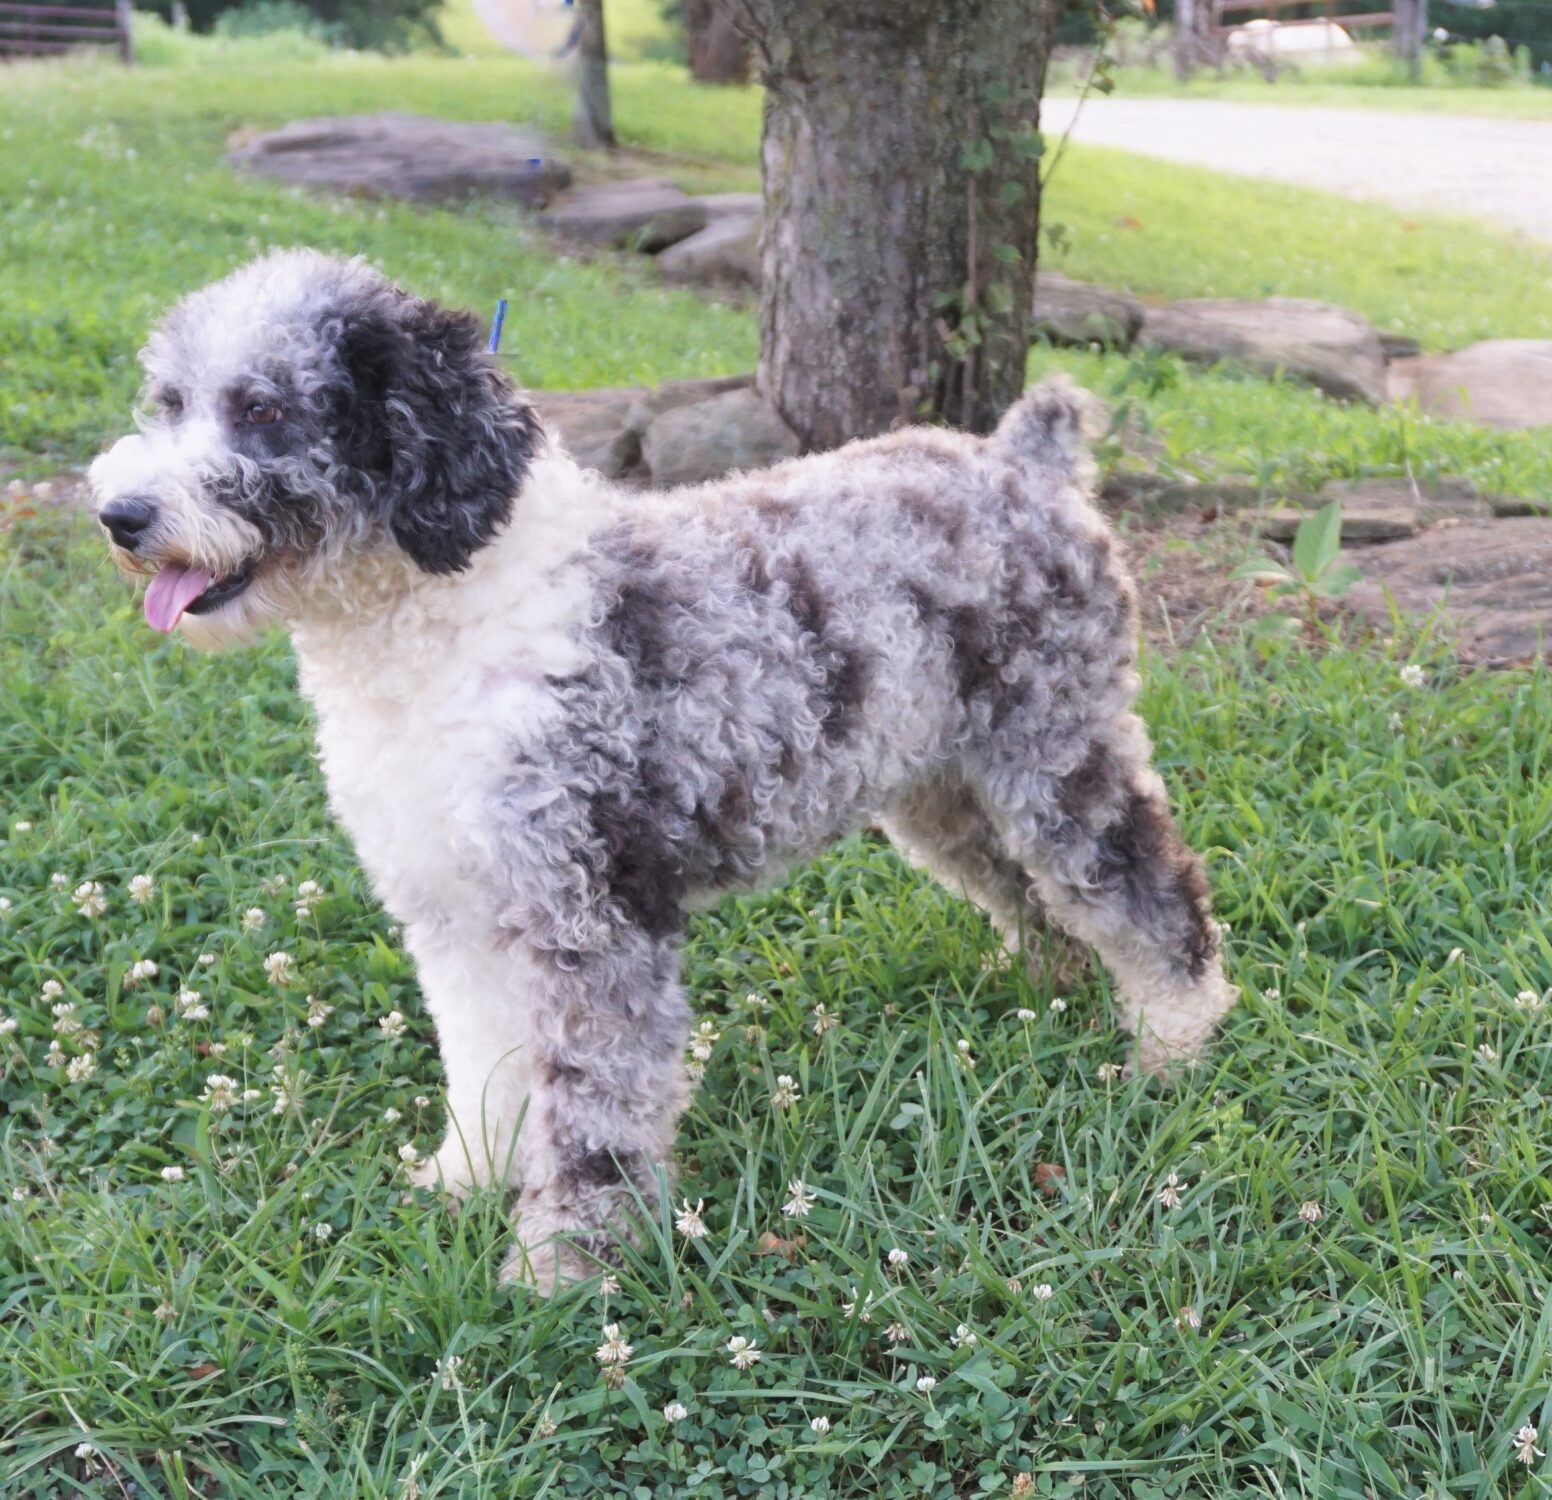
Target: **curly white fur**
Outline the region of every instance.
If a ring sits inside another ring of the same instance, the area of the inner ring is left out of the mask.
[[[423,1176],[455,1190],[493,1179],[521,1187],[512,1271],[548,1285],[589,1268],[668,1155],[683,1102],[687,1011],[677,976],[684,911],[727,890],[765,883],[855,828],[880,819],[908,854],[981,903],[1009,936],[1048,916],[1094,946],[1115,977],[1121,1022],[1137,1032],[1143,1067],[1196,1053],[1233,1002],[1199,864],[1175,834],[1134,701],[1135,602],[1104,522],[1089,503],[1088,399],[1063,384],[1044,385],[1013,409],[992,438],[916,429],[692,489],[629,493],[577,467],[482,352],[473,323],[398,292],[361,264],[294,252],[267,258],[189,300],[153,340],[147,363],[166,412],[100,460],[93,472],[101,507],[132,493],[156,502],[155,526],[119,561],[134,571],[191,561],[219,576],[251,568],[255,581],[230,602],[181,622],[197,645],[219,644],[276,619],[291,629],[332,798],[384,903],[402,922],[443,1047],[451,1130]],[[250,390],[284,408],[284,431],[254,435],[238,415]]]

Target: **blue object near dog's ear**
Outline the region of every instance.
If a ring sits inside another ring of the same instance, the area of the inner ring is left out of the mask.
[[[498,352],[504,319],[508,304],[506,299],[499,299],[497,305],[488,347],[491,353]]]

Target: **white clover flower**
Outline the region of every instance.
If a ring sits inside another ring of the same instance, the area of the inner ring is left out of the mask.
[[[237,1081],[227,1075],[214,1073],[207,1076],[205,1091],[200,1095],[200,1102],[207,1103],[213,1113],[223,1113],[231,1109],[237,1101],[238,1089]]]
[[[312,1232],[313,1238],[320,1242],[326,1242],[333,1238],[334,1232],[332,1225],[325,1221],[320,1221],[314,1225]]]
[[[245,933],[255,932],[265,924],[266,915],[263,909],[255,906],[244,911],[240,920],[241,930]]]
[[[401,1118],[401,1113],[396,1107],[390,1106],[383,1111],[382,1118],[385,1123],[392,1124],[397,1123]]]
[[[74,1002],[65,1001],[54,1004],[51,1008],[53,1018],[53,1029],[59,1036],[70,1036],[82,1031],[82,1025],[75,1017],[76,1006]]]
[[[153,899],[155,891],[155,881],[150,874],[137,874],[131,878],[128,884],[128,891],[131,901],[138,905],[146,905]]]
[[[884,1336],[889,1343],[893,1345],[906,1341],[910,1336],[909,1328],[901,1321],[894,1321],[889,1324],[885,1330]]]
[[[771,1003],[768,997],[754,991],[749,991],[744,998],[745,1005],[756,1010],[767,1010]]]
[[[263,966],[266,976],[270,982],[278,987],[286,987],[291,983],[294,977],[293,959],[289,952],[278,951],[270,954],[265,960]]]
[[[1030,1287],[1030,1295],[1040,1302],[1049,1302],[1054,1297],[1054,1287],[1049,1283],[1040,1282]]]
[[[199,966],[207,968],[213,966],[216,962],[216,955],[208,952],[204,952],[199,954],[196,961]]]
[[[418,1109],[423,1109],[429,1107],[430,1102],[429,1096],[423,1095],[418,1095],[413,1099],[414,1106]]]
[[[185,1177],[185,1169],[180,1165],[170,1165],[162,1168],[160,1174],[163,1181],[169,1183],[175,1183],[182,1182]]]
[[[92,1053],[85,1053],[72,1059],[67,1066],[67,1076],[70,1082],[77,1083],[88,1081],[96,1072],[96,1063]]]
[[[398,1159],[405,1165],[412,1166],[418,1163],[420,1159],[419,1153],[413,1142],[406,1142],[398,1148]]]
[[[1515,1433],[1513,1441],[1513,1453],[1516,1461],[1527,1466],[1533,1465],[1536,1459],[1545,1454],[1536,1445],[1539,1430],[1534,1425],[1526,1424]]]
[[[57,891],[63,891],[69,888],[70,884],[69,877],[62,872],[54,872],[50,877],[50,886]]]
[[[686,1419],[689,1414],[688,1408],[681,1402],[675,1400],[667,1403],[662,1410],[662,1414],[666,1421],[672,1424],[676,1424]]]
[[[1058,1014],[1064,1013],[1068,1008],[1068,1003],[1065,999],[1059,997],[1052,1000],[1049,1007],[1052,1012]]]
[[[13,910],[13,905],[9,897],[0,896],[0,923],[8,920]]]
[[[620,1335],[619,1325],[612,1323],[603,1326],[602,1332],[604,1341],[598,1348],[595,1355],[598,1362],[603,1365],[623,1365],[629,1361],[634,1351],[633,1346],[624,1340]]]
[[[702,1211],[704,1207],[704,1199],[699,1199],[692,1209],[686,1197],[676,1217],[676,1227],[683,1236],[692,1240],[704,1237],[708,1232],[702,1217]]]
[[[313,880],[304,880],[299,885],[297,889],[298,898],[304,900],[316,900],[322,897],[323,893],[321,886]]]
[[[851,1300],[842,1302],[842,1313],[849,1319],[854,1317],[862,1323],[870,1323],[875,1300],[874,1294],[870,1291],[862,1298],[854,1286],[851,1290]]]
[[[780,1110],[790,1108],[800,1100],[801,1094],[793,1078],[789,1075],[779,1075],[776,1080],[776,1087],[771,1097],[771,1105],[773,1109]]]
[[[698,1058],[692,1057],[685,1065],[685,1076],[692,1085],[697,1086],[701,1083],[705,1075],[705,1063]]]
[[[1269,1003],[1274,1003],[1280,999],[1280,989],[1274,986],[1262,989],[1261,998]]]
[[[978,1342],[978,1336],[968,1325],[961,1323],[956,1326],[955,1331],[950,1340],[952,1346],[958,1348],[973,1348]]]
[[[811,1431],[818,1435],[827,1434],[831,1429],[830,1419],[822,1415],[812,1418],[809,1424]]]
[[[393,1010],[378,1020],[377,1024],[384,1038],[391,1041],[403,1036],[407,1028],[405,1017],[398,1010]]]
[[[183,1020],[194,1021],[207,1019],[210,1013],[200,993],[191,989],[185,988],[180,990],[174,1001],[175,1014]]]
[[[260,882],[261,891],[266,895],[275,896],[284,892],[288,883],[285,876],[277,874],[266,878]]]
[[[317,1029],[322,1027],[333,1012],[333,1006],[310,995],[306,997],[307,1010],[306,1023],[310,1028]]]
[[[1544,1002],[1542,995],[1527,989],[1517,993],[1514,1000],[1515,1006],[1519,1009],[1532,1012],[1540,1010]]]
[[[260,1088],[254,1087],[248,1087],[242,1090],[241,1097],[242,1102],[248,1103],[257,1101],[263,1097],[263,1092]]]
[[[711,1044],[698,1037],[692,1039],[690,1045],[690,1052],[693,1059],[696,1063],[701,1065],[701,1076],[704,1076],[704,1064],[711,1058],[713,1050]]]
[[[786,1186],[790,1198],[783,1206],[781,1211],[784,1216],[794,1218],[806,1218],[816,1201],[816,1195],[809,1191],[801,1179],[791,1179]]]
[[[558,1430],[558,1425],[547,1412],[536,1425],[535,1430],[537,1436],[541,1439],[546,1440],[554,1436]]]
[[[1192,1331],[1199,1331],[1201,1326],[1201,1319],[1200,1315],[1193,1305],[1185,1304],[1179,1310],[1174,1320],[1177,1331],[1183,1331],[1188,1328]]]
[[[17,1031],[19,1027],[18,1019],[0,1012],[0,1035],[10,1035]]]
[[[916,1382],[916,1389],[919,1393],[928,1394],[934,1389],[937,1383],[935,1377],[928,1375],[921,1375]]]
[[[142,959],[135,962],[131,967],[126,978],[125,984],[126,988],[134,987],[143,982],[157,978],[159,974],[159,967],[156,962],[152,960]]]
[[[755,1344],[745,1336],[735,1335],[728,1340],[725,1347],[730,1357],[730,1363],[735,1368],[746,1371],[761,1359],[761,1352]]]
[[[207,1047],[207,1055],[218,1057],[225,1057],[229,1049],[227,1042],[210,1042]]]
[[[50,1045],[45,1057],[45,1066],[52,1067],[61,1067],[66,1065],[68,1059],[57,1036],[51,1040]]]
[[[894,1247],[887,1252],[886,1259],[891,1268],[899,1269],[903,1268],[909,1263],[910,1257],[907,1251],[898,1247]]]
[[[607,1297],[619,1294],[621,1287],[619,1280],[613,1273],[607,1273],[600,1278],[599,1289],[600,1295]]]
[[[24,1183],[13,1188],[11,1195],[12,1200],[18,1202],[24,1202],[30,1199],[32,1191],[30,1187]]]
[[[439,1388],[445,1391],[460,1389],[458,1371],[462,1363],[462,1356],[451,1354],[437,1361],[435,1368],[435,1379]]]
[[[50,1001],[64,994],[64,987],[60,981],[51,978],[43,982],[40,992],[41,998],[46,1001]]]
[[[103,915],[107,909],[107,902],[100,883],[93,881],[84,881],[73,890],[71,898],[81,916],[88,919],[94,919]]]
[[[1402,684],[1411,689],[1421,688],[1425,681],[1424,669],[1419,664],[1408,664],[1400,669],[1399,677]]]
[[[1158,1194],[1158,1203],[1167,1210],[1172,1210],[1180,1206],[1182,1199],[1181,1189],[1184,1185],[1176,1172],[1170,1172]]]
[[[77,1459],[89,1461],[96,1455],[97,1451],[94,1445],[88,1442],[83,1442],[74,1449],[74,1455]]]
[[[1486,1063],[1490,1064],[1497,1061],[1497,1054],[1491,1046],[1485,1042],[1476,1048],[1477,1055]]]
[[[840,1017],[831,1013],[823,1003],[818,1003],[813,1008],[812,1015],[813,1019],[812,1026],[813,1033],[817,1037],[821,1037],[827,1032],[840,1024]]]
[[[1037,1017],[1037,1012],[1033,1009],[1029,1007],[1020,1007],[1015,1013],[1016,1019],[1020,1022],[1026,1024],[1033,1022]]]
[[[271,1114],[277,1116],[299,1108],[299,1094],[293,1084],[284,1077],[282,1069],[277,1069],[278,1081],[270,1086],[273,1098]]]
[[[1320,1203],[1315,1200],[1305,1200],[1301,1205],[1298,1211],[1298,1218],[1305,1223],[1312,1225],[1321,1221],[1324,1216],[1324,1211]]]
[[[1096,1078],[1102,1082],[1111,1082],[1121,1077],[1124,1071],[1123,1065],[1115,1062],[1106,1062],[1099,1065],[1096,1069]]]
[[[34,826],[32,822],[27,820],[17,820],[13,826],[16,832],[23,833],[30,832]]]

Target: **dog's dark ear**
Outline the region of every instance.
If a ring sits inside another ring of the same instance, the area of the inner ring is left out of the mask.
[[[443,574],[459,571],[506,523],[543,434],[533,411],[487,351],[480,329],[473,316],[396,292],[379,304],[345,319],[340,352],[354,390],[342,441],[350,463],[375,477],[386,524],[401,547],[425,571]]]

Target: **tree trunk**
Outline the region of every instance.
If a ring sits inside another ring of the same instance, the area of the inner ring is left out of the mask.
[[[749,76],[749,44],[724,6],[716,0],[682,0],[682,10],[687,41],[689,66],[692,76],[699,82],[726,84],[745,83]]]
[[[608,60],[602,0],[577,0],[578,50],[578,89],[573,133],[579,145],[592,148],[611,148],[617,145],[613,129],[607,64]]]
[[[1205,9],[1210,0],[1175,0],[1173,60],[1175,76],[1182,82],[1188,80],[1200,60],[1198,53],[1198,7]]]
[[[1407,65],[1414,79],[1420,77],[1423,48],[1427,32],[1427,0],[1394,0],[1394,17],[1392,43],[1395,56]]]
[[[741,22],[753,37],[766,88],[762,157],[765,203],[760,387],[809,449],[825,448],[912,421],[936,419],[986,432],[1024,388],[1039,220],[1039,105],[1059,0],[740,0]]]

